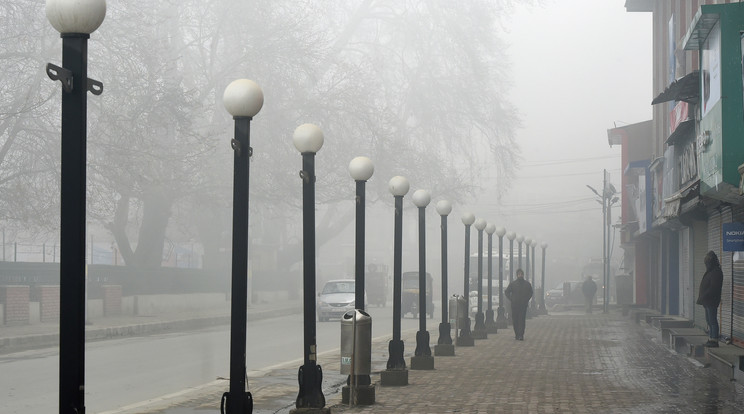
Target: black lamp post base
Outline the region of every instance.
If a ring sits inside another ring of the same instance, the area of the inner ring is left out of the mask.
[[[437,344],[451,344],[453,343],[452,339],[450,335],[451,327],[451,323],[439,323],[439,336]]]
[[[437,344],[434,348],[434,355],[437,356],[455,356],[455,348],[454,344]]]
[[[508,320],[505,314],[505,310],[502,306],[497,309],[497,315],[495,323],[496,327],[500,329],[506,329],[508,326]]]
[[[251,393],[246,391],[235,393],[227,392],[223,394],[223,402],[225,406],[225,412],[238,412],[253,413],[253,401]],[[231,405],[238,407],[237,410],[231,411]]]
[[[418,331],[416,334],[416,342],[417,344],[414,353],[415,356],[431,356],[431,351],[429,343],[430,343],[430,336],[428,331]]]
[[[381,386],[408,386],[408,369],[388,369],[380,372],[380,382]]]
[[[484,315],[482,312],[478,312],[475,319],[476,319],[475,325],[471,336],[475,339],[487,339],[487,334]]]
[[[463,318],[462,322],[463,326],[461,330],[459,335],[456,340],[456,346],[474,346],[474,341],[471,335],[470,324],[470,318]]]
[[[494,313],[492,309],[488,309],[486,312],[486,319],[485,323],[486,327],[486,332],[489,333],[493,333],[493,334],[497,333],[498,328],[494,320]]]
[[[410,364],[412,370],[434,370],[434,357],[430,355],[422,355],[420,356],[412,356],[411,359],[411,366]]]
[[[321,366],[316,364],[312,363],[301,365],[298,372],[299,392],[296,402],[296,409],[323,409],[325,406],[325,398],[322,392],[322,370]],[[297,412],[322,413],[325,411],[299,411]]]
[[[353,391],[354,399],[354,405],[373,405],[375,402],[375,385],[358,385],[354,386],[346,386],[342,387],[342,404],[349,404],[350,391],[354,390]]]
[[[388,349],[389,353],[389,358],[387,362],[387,370],[406,370],[406,365],[404,357],[404,341],[394,339],[389,341],[389,345]]]

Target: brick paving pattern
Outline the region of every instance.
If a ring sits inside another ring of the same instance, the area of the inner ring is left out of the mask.
[[[404,387],[376,387],[376,405],[350,408],[340,404],[340,398],[333,398],[328,401],[333,413],[668,413],[744,413],[744,387],[734,382],[724,381],[716,371],[706,368],[682,355],[673,353],[660,344],[658,330],[637,324],[615,312],[608,314],[556,314],[528,319],[524,341],[515,341],[512,329],[502,330],[485,340],[477,340],[475,347],[457,347],[455,357],[436,357],[435,371],[409,371],[409,385]],[[407,343],[407,349],[415,347],[415,343]],[[379,375],[373,375],[373,381],[379,381]],[[372,369],[385,369],[376,364]]]

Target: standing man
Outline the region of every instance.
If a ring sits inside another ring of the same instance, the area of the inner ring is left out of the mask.
[[[582,290],[585,300],[585,307],[586,313],[591,314],[592,312],[592,307],[597,289],[597,285],[593,280],[591,275],[588,275],[586,279],[582,285]]]
[[[511,307],[513,326],[516,340],[524,340],[525,322],[527,309],[529,301],[533,294],[533,289],[531,284],[524,279],[524,272],[521,268],[516,271],[517,279],[510,283],[505,291],[505,296],[511,301]]]
[[[713,251],[709,251],[704,258],[704,263],[706,267],[706,271],[701,281],[699,291],[699,296],[696,303],[704,307],[706,320],[708,327],[709,339],[704,346],[709,347],[718,347],[719,330],[719,326],[717,318],[717,309],[721,299],[723,276],[721,268],[717,256]]]

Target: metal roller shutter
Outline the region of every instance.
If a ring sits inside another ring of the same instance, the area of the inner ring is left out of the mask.
[[[680,315],[690,320],[693,318],[692,305],[694,304],[692,283],[693,285],[693,280],[691,270],[691,228],[685,227],[679,230],[679,305]]]
[[[739,254],[738,260],[734,261],[734,266],[732,294],[732,337],[733,343],[740,346],[744,346],[744,255]],[[744,222],[744,207],[738,206],[733,208],[733,219],[737,222]]]
[[[708,250],[708,222],[700,221],[693,222],[693,235],[692,239],[693,245],[693,255],[692,259],[693,269],[693,304],[697,299],[699,286],[705,271],[704,261],[704,257]],[[697,327],[705,328],[706,324],[704,310],[700,305],[693,305],[694,322]]]
[[[720,252],[719,257],[723,273],[723,279],[722,298],[720,312],[720,333],[722,337],[727,339],[732,337],[732,302],[731,298],[732,292],[733,256],[733,252]],[[733,216],[731,208],[729,205],[722,207],[721,218],[721,223],[731,223]],[[722,244],[722,233],[719,233],[719,240]]]

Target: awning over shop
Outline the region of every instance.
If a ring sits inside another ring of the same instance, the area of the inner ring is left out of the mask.
[[[663,218],[669,219],[679,217],[681,212],[680,206],[689,198],[696,198],[699,194],[699,190],[700,180],[698,179],[690,183],[668,198],[664,199],[664,208],[662,214]]]
[[[695,121],[691,118],[680,123],[679,125],[666,140],[665,143],[668,145],[673,145],[681,138],[687,137],[694,133],[695,127]]]
[[[684,101],[690,103],[696,103],[699,97],[700,84],[699,79],[699,70],[694,70],[694,71],[672,82],[665,90],[652,100],[652,105],[670,101]]]
[[[686,50],[700,50],[712,29],[720,19],[720,15],[717,13],[703,13],[703,6],[699,9],[694,17],[682,42],[683,48]]]

